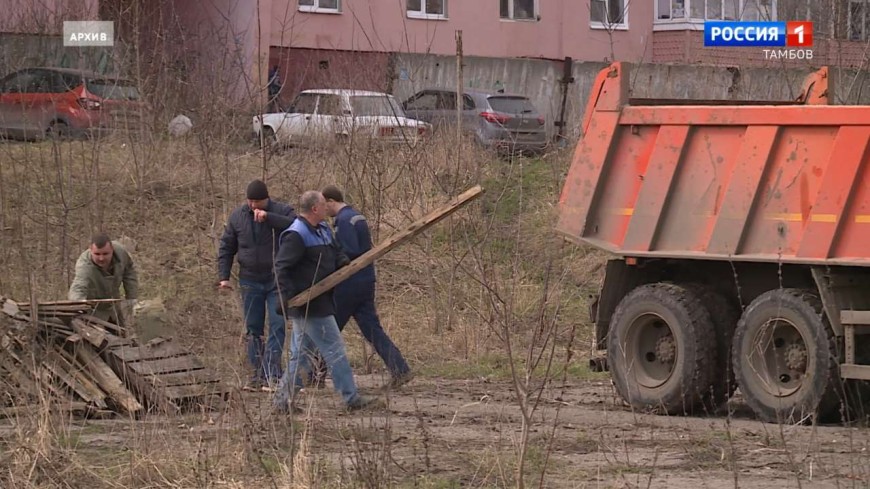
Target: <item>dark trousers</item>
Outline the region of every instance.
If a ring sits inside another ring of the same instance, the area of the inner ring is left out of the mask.
[[[407,374],[410,370],[409,366],[399,350],[384,330],[382,326],[375,307],[375,290],[374,283],[363,284],[349,283],[342,283],[334,291],[334,299],[336,307],[336,321],[341,331],[351,318],[355,320],[364,338],[370,343],[381,358],[392,376],[397,377]],[[322,362],[317,361],[318,375],[322,376],[324,372]]]
[[[245,323],[247,332],[247,352],[249,365],[253,371],[251,380],[268,381],[278,381],[282,375],[281,359],[285,337],[285,319],[277,312],[278,296],[277,286],[274,281],[261,282],[239,279]],[[267,316],[269,324],[268,338],[266,344],[262,343]]]

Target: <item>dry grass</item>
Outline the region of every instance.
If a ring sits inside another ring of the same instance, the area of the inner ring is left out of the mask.
[[[378,241],[475,183],[484,183],[486,196],[379,262],[378,304],[382,322],[420,376],[402,391],[388,397],[389,409],[358,415],[343,414],[331,388],[307,393],[302,401],[307,413],[291,418],[269,416],[269,396],[235,391],[228,404],[176,417],[148,416],[142,420],[81,420],[51,414],[46,405],[28,415],[0,423],[0,487],[84,487],[424,487],[639,487],[754,486],[775,480],[824,487],[867,485],[870,435],[854,428],[788,427],[782,433],[749,420],[652,417],[629,412],[614,395],[606,375],[592,373],[584,366],[593,335],[586,319],[587,295],[595,292],[604,257],[598,252],[562,244],[552,231],[554,208],[567,166],[567,154],[508,162],[446,138],[421,148],[345,147],[281,152],[264,156],[253,144],[221,143],[211,136],[195,134],[185,141],[152,137],[146,142],[120,138],[90,142],[0,144],[0,292],[27,299],[32,273],[40,300],[64,297],[74,259],[97,229],[134,238],[143,298],[161,298],[174,336],[236,386],[245,376],[238,295],[220,293],[215,289],[216,248],[224,221],[250,179],[266,175],[273,197],[291,201],[304,190],[338,182],[375,225]],[[352,326],[345,333],[354,370],[366,390],[383,381],[384,367]]]
[[[144,140],[120,136],[94,142],[33,143],[7,142],[0,146],[0,229],[5,245],[0,253],[0,292],[20,299],[29,297],[31,273],[39,300],[64,298],[74,260],[97,229],[137,242],[134,258],[140,271],[141,297],[162,300],[175,337],[236,385],[244,378],[241,315],[236,294],[219,294],[215,288],[217,242],[228,212],[242,201],[244,187],[251,178],[266,178],[273,198],[293,202],[302,191],[335,182],[346,189],[350,201],[366,213],[379,241],[477,182],[485,184],[487,196],[379,262],[379,307],[385,327],[416,370],[433,372],[458,364],[484,366],[489,357],[506,354],[489,284],[494,283],[515,305],[509,322],[522,350],[527,325],[533,324],[544,285],[537,263],[557,259],[564,273],[559,283],[579,283],[547,306],[564,305],[559,313],[568,321],[577,321],[595,281],[596,254],[590,258],[560,244],[552,232],[553,209],[567,164],[564,155],[507,161],[450,139],[431,141],[424,147],[381,148],[358,140],[349,147],[289,150],[263,155],[255,145],[229,142],[219,145],[209,134],[195,134],[186,140],[169,140],[151,136]],[[311,421],[264,428],[261,416],[268,402],[261,397],[252,402],[239,394],[219,413],[189,415],[187,419],[155,419],[111,425],[126,448],[120,453],[90,443],[70,443],[89,422],[53,418],[47,412],[17,422],[17,431],[4,439],[2,459],[9,463],[0,478],[21,487],[55,487],[70,479],[96,487],[161,486],[190,487],[258,480],[271,486],[316,487],[365,479],[372,488],[391,480],[404,480],[402,473],[362,470],[387,455],[381,427],[369,427],[381,442],[360,442],[359,427],[350,420],[338,421],[339,426],[316,428],[322,433],[345,432],[347,455],[331,461],[311,456],[320,441]],[[346,336],[356,371],[382,373],[383,365],[352,327]],[[110,447],[117,441],[108,433]]]

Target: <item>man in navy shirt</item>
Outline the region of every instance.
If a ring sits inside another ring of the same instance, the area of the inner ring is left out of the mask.
[[[336,310],[336,319],[339,329],[343,330],[350,318],[354,318],[362,334],[383,360],[392,378],[386,387],[391,388],[399,387],[412,379],[413,375],[401,353],[382,327],[375,306],[375,285],[376,277],[374,265],[372,263],[338,285],[334,291]],[[372,239],[365,217],[352,207],[345,203],[342,192],[335,186],[329,185],[321,191],[326,201],[326,211],[328,216],[333,217],[336,230],[336,238],[344,253],[353,260],[372,249]]]

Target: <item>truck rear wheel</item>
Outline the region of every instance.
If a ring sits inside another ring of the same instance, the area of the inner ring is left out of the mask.
[[[835,412],[838,405],[837,387],[839,383],[837,354],[831,329],[822,314],[822,305],[818,295],[798,289],[779,289],[766,292],[754,300],[744,312],[736,330],[733,347],[733,362],[735,375],[746,402],[761,419],[769,422],[800,423],[811,419],[814,415],[824,417]]]
[[[612,325],[608,340],[608,361],[617,392],[635,409],[673,414],[692,412],[710,390],[715,359],[714,328],[708,311],[695,293],[678,285],[660,283],[641,286],[635,289],[623,298],[614,312]]]
[[[714,328],[716,357],[711,389],[706,393],[704,402],[708,409],[715,410],[724,404],[736,390],[737,384],[731,364],[731,355],[733,336],[740,317],[740,309],[723,295],[706,284],[687,284],[685,287],[695,292],[708,311]]]

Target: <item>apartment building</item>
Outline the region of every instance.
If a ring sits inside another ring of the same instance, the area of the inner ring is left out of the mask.
[[[337,83],[365,88],[383,88],[383,73],[393,74],[392,53],[452,56],[457,53],[457,32],[461,32],[461,46],[464,56],[490,58],[534,58],[560,62],[569,56],[575,62],[605,62],[616,60],[639,62],[767,67],[815,66],[825,64],[857,68],[863,66],[870,25],[870,2],[862,0],[266,0],[242,4],[235,0],[214,0],[211,14],[191,2],[174,1],[174,7],[186,25],[192,26],[206,18],[229,21],[242,36],[252,79],[265,80],[269,66],[278,65],[287,85],[296,88]],[[767,59],[760,48],[710,48],[703,45],[704,20],[813,20],[816,31],[812,60]]]
[[[242,73],[244,79],[233,89],[248,96],[265,87],[269,67],[277,65],[287,88],[282,94],[288,98],[300,89],[315,86],[351,86],[359,88],[389,89],[392,77],[408,76],[395,58],[455,56],[461,31],[461,50],[466,59],[548,59],[558,68],[566,57],[576,63],[620,60],[633,62],[768,67],[804,67],[826,64],[863,69],[870,35],[870,0],[210,0],[204,3],[187,0],[0,0],[0,6],[23,15],[6,15],[0,22],[0,33],[28,31],[29,26],[50,24],[57,31],[59,21],[71,12],[88,12],[79,16],[117,21],[116,31],[124,40],[140,42],[140,53],[157,52],[153,45],[162,42],[163,59],[178,59],[209,74],[226,77],[230,73]],[[812,60],[767,59],[758,48],[710,48],[703,45],[704,20],[813,20],[815,41]],[[51,21],[31,22],[35,12],[58,10],[59,14],[40,17]],[[31,19],[30,25],[14,19]],[[146,61],[158,56],[139,56]]]

